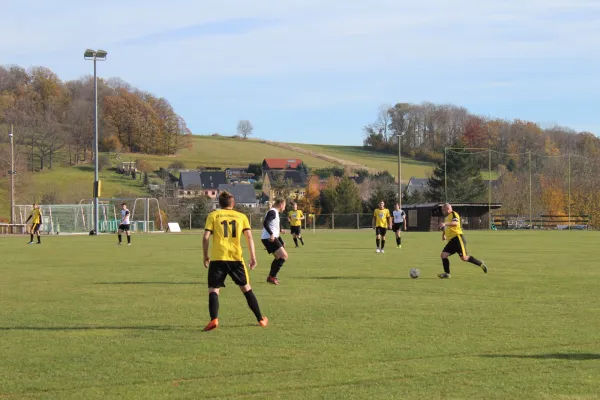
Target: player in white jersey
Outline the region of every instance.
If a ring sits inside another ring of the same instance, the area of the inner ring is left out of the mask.
[[[284,247],[284,242],[280,236],[281,233],[285,233],[285,231],[280,228],[280,218],[279,214],[285,210],[286,204],[285,199],[276,199],[272,208],[269,209],[265,217],[263,224],[263,228],[261,236],[261,240],[266,249],[269,254],[273,254],[275,258],[272,263],[269,275],[267,278],[267,282],[275,285],[279,285],[277,274],[287,259],[288,255]]]
[[[121,217],[121,221],[118,230],[118,244],[121,245],[122,243],[122,233],[125,232],[127,237],[128,246],[132,245],[131,244],[130,227],[130,212],[127,208],[126,203],[122,203]]]
[[[392,228],[395,233],[396,238],[397,248],[401,248],[401,230],[406,230],[406,215],[404,211],[400,209],[400,205],[396,202],[395,208],[393,212],[393,226]]]

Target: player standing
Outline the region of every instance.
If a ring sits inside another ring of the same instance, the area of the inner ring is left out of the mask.
[[[401,231],[404,230],[406,231],[406,215],[404,211],[400,209],[399,203],[396,203],[394,212],[392,212],[393,216],[393,223],[392,230],[395,232],[397,248],[401,248]]]
[[[385,239],[386,234],[387,230],[392,228],[391,216],[389,210],[384,207],[385,206],[384,201],[380,201],[378,208],[374,210],[373,219],[372,225],[376,232],[376,242],[377,246],[376,251],[378,253],[384,253]]]
[[[34,203],[32,211],[26,222],[27,223],[32,219],[32,225],[30,231],[30,242],[27,244],[33,244],[34,235],[38,236],[37,237],[37,244],[41,244],[40,230],[41,226],[42,218],[42,213],[40,207],[37,203]]]
[[[209,303],[210,323],[203,329],[207,332],[218,327],[219,294],[220,288],[224,286],[225,279],[229,275],[235,284],[239,286],[247,301],[248,305],[255,315],[260,326],[267,326],[268,318],[262,316],[257,300],[251,288],[248,272],[243,259],[243,252],[241,244],[242,235],[246,237],[250,255],[249,269],[254,269],[257,264],[254,243],[247,216],[234,210],[234,196],[224,191],[219,196],[219,204],[221,208],[210,213],[206,219],[203,243],[204,265],[208,270]],[[209,258],[209,240],[212,234],[213,238],[211,255]]]
[[[285,243],[279,235],[286,232],[280,228],[280,218],[279,214],[285,210],[286,204],[285,199],[276,199],[271,209],[269,209],[263,222],[263,228],[261,236],[261,240],[268,253],[274,255],[274,259],[271,265],[269,276],[267,278],[267,282],[278,286],[280,283],[277,277],[279,271],[287,259],[288,255],[284,247]]]
[[[447,279],[451,277],[450,272],[450,262],[448,257],[457,252],[462,260],[474,264],[482,269],[484,273],[488,273],[488,268],[484,262],[478,260],[474,257],[467,254],[466,241],[463,235],[459,216],[457,212],[453,211],[452,206],[447,203],[442,206],[442,212],[445,217],[444,222],[439,225],[439,228],[443,230],[442,240],[448,241],[443,250],[441,256],[444,272],[439,274],[438,277],[442,279]]]
[[[122,243],[122,233],[125,232],[127,237],[128,246],[131,246],[130,225],[130,212],[127,208],[126,203],[122,203],[121,217],[121,221],[118,230],[118,244],[121,245]]]
[[[292,203],[293,210],[288,213],[288,220],[290,224],[290,232],[293,236],[293,240],[295,244],[295,247],[299,247],[298,244],[298,238],[304,247],[304,242],[301,233],[301,226],[302,222],[305,218],[302,210],[298,210],[297,202]]]

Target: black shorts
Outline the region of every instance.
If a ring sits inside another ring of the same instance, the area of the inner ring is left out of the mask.
[[[387,230],[387,228],[383,227],[376,227],[376,235],[381,235],[382,237],[386,236]]]
[[[118,229],[122,231],[129,231],[130,229],[130,225],[128,224],[123,224],[119,225]]]
[[[41,226],[40,222],[32,225],[32,233],[38,233]]]
[[[462,257],[467,255],[467,246],[466,241],[463,235],[459,235],[449,240],[445,247],[444,246],[443,252],[448,253],[451,255],[457,253]]]
[[[301,226],[291,226],[290,229],[290,233],[293,234],[300,235],[301,233]]]
[[[239,286],[244,286],[250,283],[249,276],[244,263],[239,261],[212,261],[209,263],[208,276],[208,288],[216,288],[225,287],[224,283],[227,276],[230,276],[234,283]]]
[[[403,222],[399,223],[393,223],[392,230],[395,232],[401,231],[403,226]]]
[[[280,248],[284,247],[284,242],[282,238],[278,237],[272,242],[268,239],[263,239],[261,240],[265,248],[269,254],[273,254],[275,252]]]

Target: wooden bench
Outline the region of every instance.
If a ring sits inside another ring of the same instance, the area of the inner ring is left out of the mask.
[[[27,230],[26,228],[26,224],[14,224],[0,223],[0,234],[5,234],[16,233],[25,234]]]

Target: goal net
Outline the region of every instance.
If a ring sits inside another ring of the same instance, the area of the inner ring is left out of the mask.
[[[93,204],[62,204],[60,205],[41,205],[40,209],[42,213],[42,221],[41,232],[48,234],[88,234],[93,229],[94,215]],[[115,206],[112,204],[99,204],[99,228],[100,232],[112,232],[116,231],[117,223],[117,215]],[[14,207],[16,218],[21,224],[25,224],[34,207],[30,205],[19,205]]]

